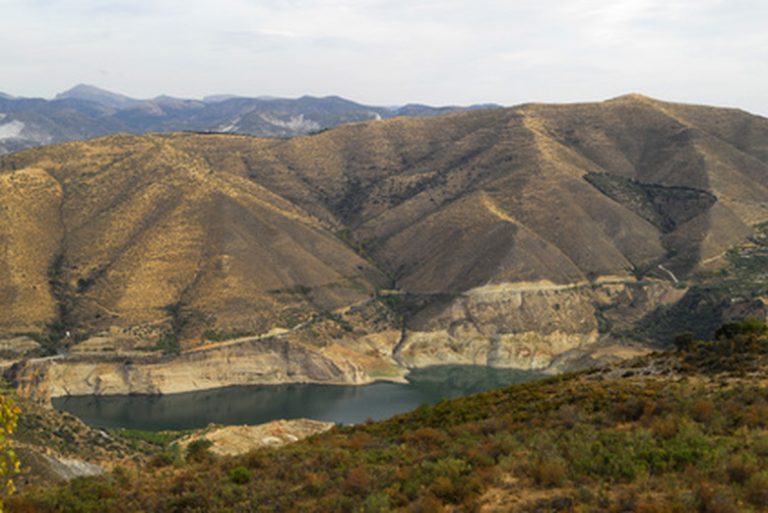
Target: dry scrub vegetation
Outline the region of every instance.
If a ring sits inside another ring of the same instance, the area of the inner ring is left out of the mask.
[[[119,468],[108,476],[78,479],[63,486],[29,491],[11,502],[12,511],[88,512],[157,511],[347,511],[351,512],[432,511],[704,512],[708,513],[768,511],[768,391],[765,387],[768,339],[764,322],[750,321],[723,326],[716,342],[700,342],[681,337],[677,352],[649,356],[621,367],[558,377],[437,404],[381,422],[341,427],[286,448],[257,450],[241,457],[214,457],[202,446],[182,455],[158,454],[148,468]]]

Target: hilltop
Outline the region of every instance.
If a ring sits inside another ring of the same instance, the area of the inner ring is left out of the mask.
[[[313,381],[358,383],[402,374],[404,367],[444,363],[472,363],[537,369],[587,357],[584,348],[597,347],[610,358],[630,342],[668,344],[678,330],[708,338],[722,319],[764,307],[765,276],[759,264],[766,255],[765,223],[768,219],[768,120],[737,110],[674,104],[632,95],[594,104],[524,106],[456,113],[427,119],[400,118],[341,126],[318,134],[282,140],[235,135],[187,134],[120,135],[23,151],[0,158],[0,236],[5,248],[0,255],[0,327],[7,349],[35,340],[46,350],[70,349],[65,364],[50,365],[54,395],[74,393],[168,392],[247,382]],[[90,379],[97,361],[100,380]],[[230,361],[243,365],[231,374]]]

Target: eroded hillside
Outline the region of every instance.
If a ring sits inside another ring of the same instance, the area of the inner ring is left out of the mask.
[[[315,135],[278,141],[231,135],[172,135],[116,136],[25,151],[1,159],[0,328],[7,338],[28,333],[50,345],[79,347],[85,353],[191,349],[218,350],[224,340],[275,337],[341,366],[328,372],[338,381],[366,381],[366,368],[391,369],[403,364],[470,363],[544,368],[559,354],[597,342],[606,331],[628,328],[685,296],[692,277],[726,266],[728,248],[747,244],[757,225],[768,220],[768,120],[736,110],[672,104],[632,95],[597,104],[535,105],[452,114],[430,119],[396,119],[344,126]],[[284,359],[284,349],[268,350],[271,359]]]

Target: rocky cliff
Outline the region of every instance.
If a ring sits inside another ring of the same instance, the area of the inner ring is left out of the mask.
[[[640,283],[608,280],[600,284],[578,284],[559,286],[544,282],[493,285],[475,289],[443,302],[432,302],[399,330],[391,329],[373,333],[335,332],[327,325],[357,321],[354,310],[339,314],[339,321],[318,321],[296,330],[207,344],[175,355],[159,355],[152,352],[116,349],[109,337],[80,343],[66,356],[27,360],[8,369],[5,375],[18,384],[21,394],[46,402],[52,397],[73,395],[169,394],[237,385],[292,383],[363,384],[378,380],[401,380],[409,368],[446,364],[467,364],[526,369],[548,369],[556,360],[559,369],[564,366],[562,355],[575,351],[580,358],[589,353],[602,338],[601,328],[613,318],[625,322],[642,317],[655,309],[678,301],[686,292],[664,282]]]

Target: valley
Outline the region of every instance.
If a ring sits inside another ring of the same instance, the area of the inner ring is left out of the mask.
[[[92,1],[0,1],[0,513],[768,513],[768,45],[768,1],[685,1],[409,2],[386,0]]]
[[[768,316],[768,120],[732,109],[673,104],[633,94],[595,104],[524,106],[453,113],[428,119],[398,118],[351,124],[284,140],[233,134],[119,134],[0,155],[0,368],[22,408],[13,445],[23,463],[14,511],[141,508],[153,511],[228,508],[231,500],[285,507],[269,490],[318,512],[352,508],[363,500],[372,511],[402,508],[442,511],[448,507],[502,512],[512,498],[519,512],[597,503],[617,508],[624,502],[707,505],[715,500],[703,489],[694,498],[677,496],[667,480],[690,487],[691,454],[717,464],[700,482],[720,481],[727,463],[713,447],[727,439],[729,458],[746,458],[733,440],[751,428],[744,444],[761,445],[761,391],[737,388],[764,372],[766,330],[760,321],[722,325],[730,320]],[[758,506],[762,458],[742,481],[712,489]],[[740,417],[724,405],[742,402],[756,417]],[[247,487],[255,475],[270,486]],[[183,492],[173,476],[189,484]]]

